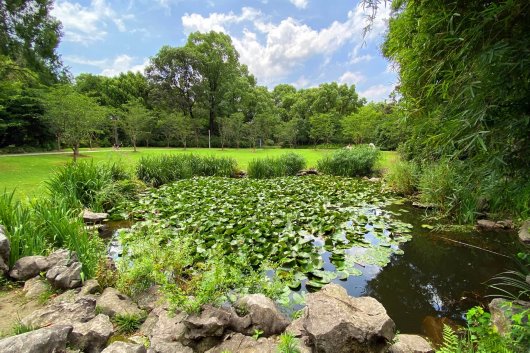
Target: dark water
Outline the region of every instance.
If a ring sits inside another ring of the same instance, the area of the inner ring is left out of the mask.
[[[421,227],[423,211],[401,205],[395,208],[404,208],[410,210],[399,219],[414,225],[412,240],[400,246],[405,253],[401,255],[392,255],[391,262],[382,269],[376,266],[359,267],[363,272],[363,276],[350,276],[347,281],[336,280],[332,281],[345,287],[351,296],[372,296],[381,302],[401,333],[414,333],[432,336],[433,325],[438,325],[442,318],[458,323],[464,323],[465,312],[472,307],[478,305],[486,305],[490,298],[483,298],[492,291],[483,283],[500,272],[514,268],[513,256],[523,248],[518,242],[515,232],[502,231],[494,232],[478,232],[454,233],[430,231]],[[497,255],[487,251],[451,242],[441,237],[459,241],[508,256]]]

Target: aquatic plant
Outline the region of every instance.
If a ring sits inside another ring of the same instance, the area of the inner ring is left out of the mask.
[[[305,159],[300,155],[293,153],[288,153],[279,157],[273,158],[261,158],[252,160],[249,164],[247,170],[249,178],[259,179],[280,177],[285,176],[294,176],[305,167],[306,163]]]
[[[322,173],[330,175],[351,177],[368,176],[373,173],[375,164],[379,156],[379,150],[366,145],[358,145],[360,146],[355,146],[350,149],[340,149],[329,155],[327,155],[318,161],[317,169]]]

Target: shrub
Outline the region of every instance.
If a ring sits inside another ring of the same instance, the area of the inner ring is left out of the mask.
[[[363,176],[367,176],[372,174],[374,170],[374,166],[379,156],[379,150],[373,148],[365,145],[361,145],[348,149],[343,149],[335,151],[333,154],[326,156],[319,160],[317,169],[321,172],[325,174],[350,177]]]
[[[74,163],[69,163],[62,167],[56,172],[52,176],[46,183],[49,192],[52,197],[59,197],[67,201],[71,208],[75,208],[86,207],[96,211],[103,210],[102,205],[98,203],[97,194],[109,185],[118,180],[128,179],[129,175],[124,168],[115,163],[104,163],[96,164],[92,161],[88,162],[81,161]]]
[[[260,179],[288,176],[294,176],[305,167],[306,163],[305,159],[300,155],[293,153],[288,153],[276,158],[267,157],[265,158],[255,159],[250,162],[248,166],[248,174],[249,178]]]
[[[418,182],[419,176],[419,170],[418,166],[413,162],[403,161],[399,161],[392,166],[385,175],[385,180],[390,188],[394,191],[402,195],[410,195],[414,193],[417,189]]]
[[[117,314],[112,320],[117,327],[118,332],[122,334],[128,334],[138,330],[145,319],[145,315],[129,314]]]
[[[146,157],[142,157],[137,166],[136,173],[138,179],[155,187],[178,180],[190,178],[194,176],[216,176],[229,177],[235,174],[237,168],[237,164],[235,160],[231,158],[209,156],[211,157],[203,157],[190,154],[183,154],[179,155],[167,155]]]

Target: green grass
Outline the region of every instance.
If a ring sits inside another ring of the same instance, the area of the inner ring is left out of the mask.
[[[224,149],[226,150],[199,148],[178,149],[172,148],[141,148],[135,153],[130,150],[113,151],[110,147],[105,149],[96,149],[92,152],[82,148],[82,159],[87,160],[91,159],[96,162],[103,161],[113,161],[122,163],[131,168],[139,161],[142,156],[157,156],[170,153],[171,154],[193,153],[199,155],[206,156],[210,155],[235,158],[240,169],[246,170],[249,162],[256,158],[269,157],[276,157],[291,152],[299,154],[307,160],[307,167],[316,167],[319,159],[334,151],[323,149],[259,149],[255,151],[248,149]],[[42,196],[47,191],[44,183],[58,167],[72,160],[71,154],[41,154],[43,155],[5,156],[0,156],[0,190],[11,191],[15,189],[17,198]],[[397,157],[396,152],[382,152],[378,166],[385,170]]]

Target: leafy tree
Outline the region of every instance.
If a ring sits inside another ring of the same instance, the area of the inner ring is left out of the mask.
[[[59,143],[62,141],[73,149],[74,162],[79,157],[79,149],[81,141],[88,137],[102,119],[104,119],[106,112],[94,99],[77,92],[69,85],[63,85],[52,88],[48,91],[44,100],[46,109],[45,116],[47,122],[51,125]]]
[[[120,122],[130,140],[133,145],[134,152],[137,152],[137,143],[141,138],[145,136],[147,130],[152,121],[153,117],[151,112],[138,100],[131,100],[131,101],[123,105],[123,114]]]
[[[53,4],[53,0],[2,0],[0,4],[0,55],[6,56],[21,66],[29,69],[37,73],[41,81],[48,84],[56,82],[59,77],[65,75],[59,56],[56,52],[61,36],[61,23],[50,15]]]
[[[295,146],[298,137],[300,120],[299,118],[295,118],[288,121],[282,122],[279,129],[278,136],[279,141],[283,144],[290,146],[291,148]]]
[[[383,113],[380,107],[376,103],[371,103],[362,107],[361,107],[357,113],[350,114],[342,119],[341,123],[343,135],[347,140],[358,144],[371,142],[375,142],[376,132],[377,127],[378,127],[383,119]]]
[[[225,92],[225,88],[240,74],[240,68],[238,60],[239,56],[232,43],[230,36],[222,33],[212,31],[208,33],[193,32],[189,35],[187,43],[185,47],[192,52],[197,61],[198,69],[202,79],[201,84],[201,93],[204,103],[207,108],[209,117],[209,128],[211,132],[216,132],[215,125]]]
[[[157,126],[161,134],[165,138],[167,147],[170,147],[170,143],[176,136],[178,128],[174,113],[163,112],[157,122]]]
[[[182,144],[185,150],[187,147],[187,142],[192,135],[193,137],[193,122],[189,116],[181,114],[177,114],[175,117],[176,125],[176,135]]]
[[[330,144],[332,138],[336,132],[335,123],[335,119],[333,115],[329,113],[324,114],[319,114],[315,115],[310,118],[310,136],[313,140],[316,145],[320,141],[327,143],[325,144]]]
[[[244,132],[245,128],[245,124],[244,113],[238,112],[230,115],[226,121],[227,127],[227,136],[228,140],[235,144],[237,148],[239,148]]]

